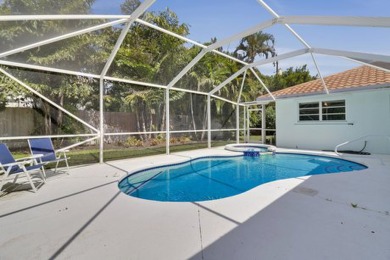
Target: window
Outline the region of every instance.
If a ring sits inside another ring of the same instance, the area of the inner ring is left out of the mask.
[[[318,121],[320,117],[319,116],[319,103],[317,102],[313,103],[303,103],[299,104],[299,120],[302,121]]]
[[[345,110],[345,100],[341,100],[337,101],[328,101],[322,102],[322,119],[323,121],[334,120],[344,120],[346,119]]]
[[[320,102],[300,103],[299,106],[299,121],[342,121],[346,120],[345,100],[338,100],[336,101],[324,101]]]

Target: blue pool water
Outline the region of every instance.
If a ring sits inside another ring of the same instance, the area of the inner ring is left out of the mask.
[[[121,191],[131,196],[150,200],[165,201],[203,201],[223,198],[239,194],[249,190],[259,185],[269,182],[282,179],[311,175],[346,172],[366,169],[366,166],[349,161],[329,157],[295,154],[278,153],[273,155],[269,154],[263,154],[259,157],[247,157],[243,156],[223,157],[208,157],[196,159],[183,163],[167,166],[155,167],[136,172],[126,177],[120,181],[119,186]]]

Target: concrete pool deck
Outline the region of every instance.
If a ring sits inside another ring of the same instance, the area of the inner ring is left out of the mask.
[[[119,192],[117,185],[126,172],[146,166],[184,161],[191,157],[236,154],[219,148],[214,148],[109,162],[85,166],[72,167],[69,175],[63,173],[49,177],[46,184],[41,186],[36,194],[29,191],[13,192],[0,197],[0,259],[232,259],[390,259],[390,155],[359,156],[351,155],[341,157],[369,165],[368,170],[296,178],[266,183],[240,195],[214,201],[187,203],[160,202],[137,199]]]

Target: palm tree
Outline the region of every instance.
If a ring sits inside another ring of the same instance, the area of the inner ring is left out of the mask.
[[[261,31],[243,38],[241,40],[239,44],[233,54],[238,58],[249,63],[253,63],[257,56],[265,56],[267,59],[271,54],[271,58],[272,57],[276,56],[276,53],[274,45],[276,40],[272,34],[264,33]]]

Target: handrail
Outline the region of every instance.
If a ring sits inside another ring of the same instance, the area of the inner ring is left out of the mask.
[[[334,151],[337,155],[341,155],[340,154],[338,151],[338,149],[342,146],[359,141],[364,140],[366,140],[370,138],[376,138],[385,137],[389,142],[390,144],[390,136],[386,135],[364,135],[366,136],[359,137],[359,138],[344,142],[344,143],[339,144],[335,147]]]

